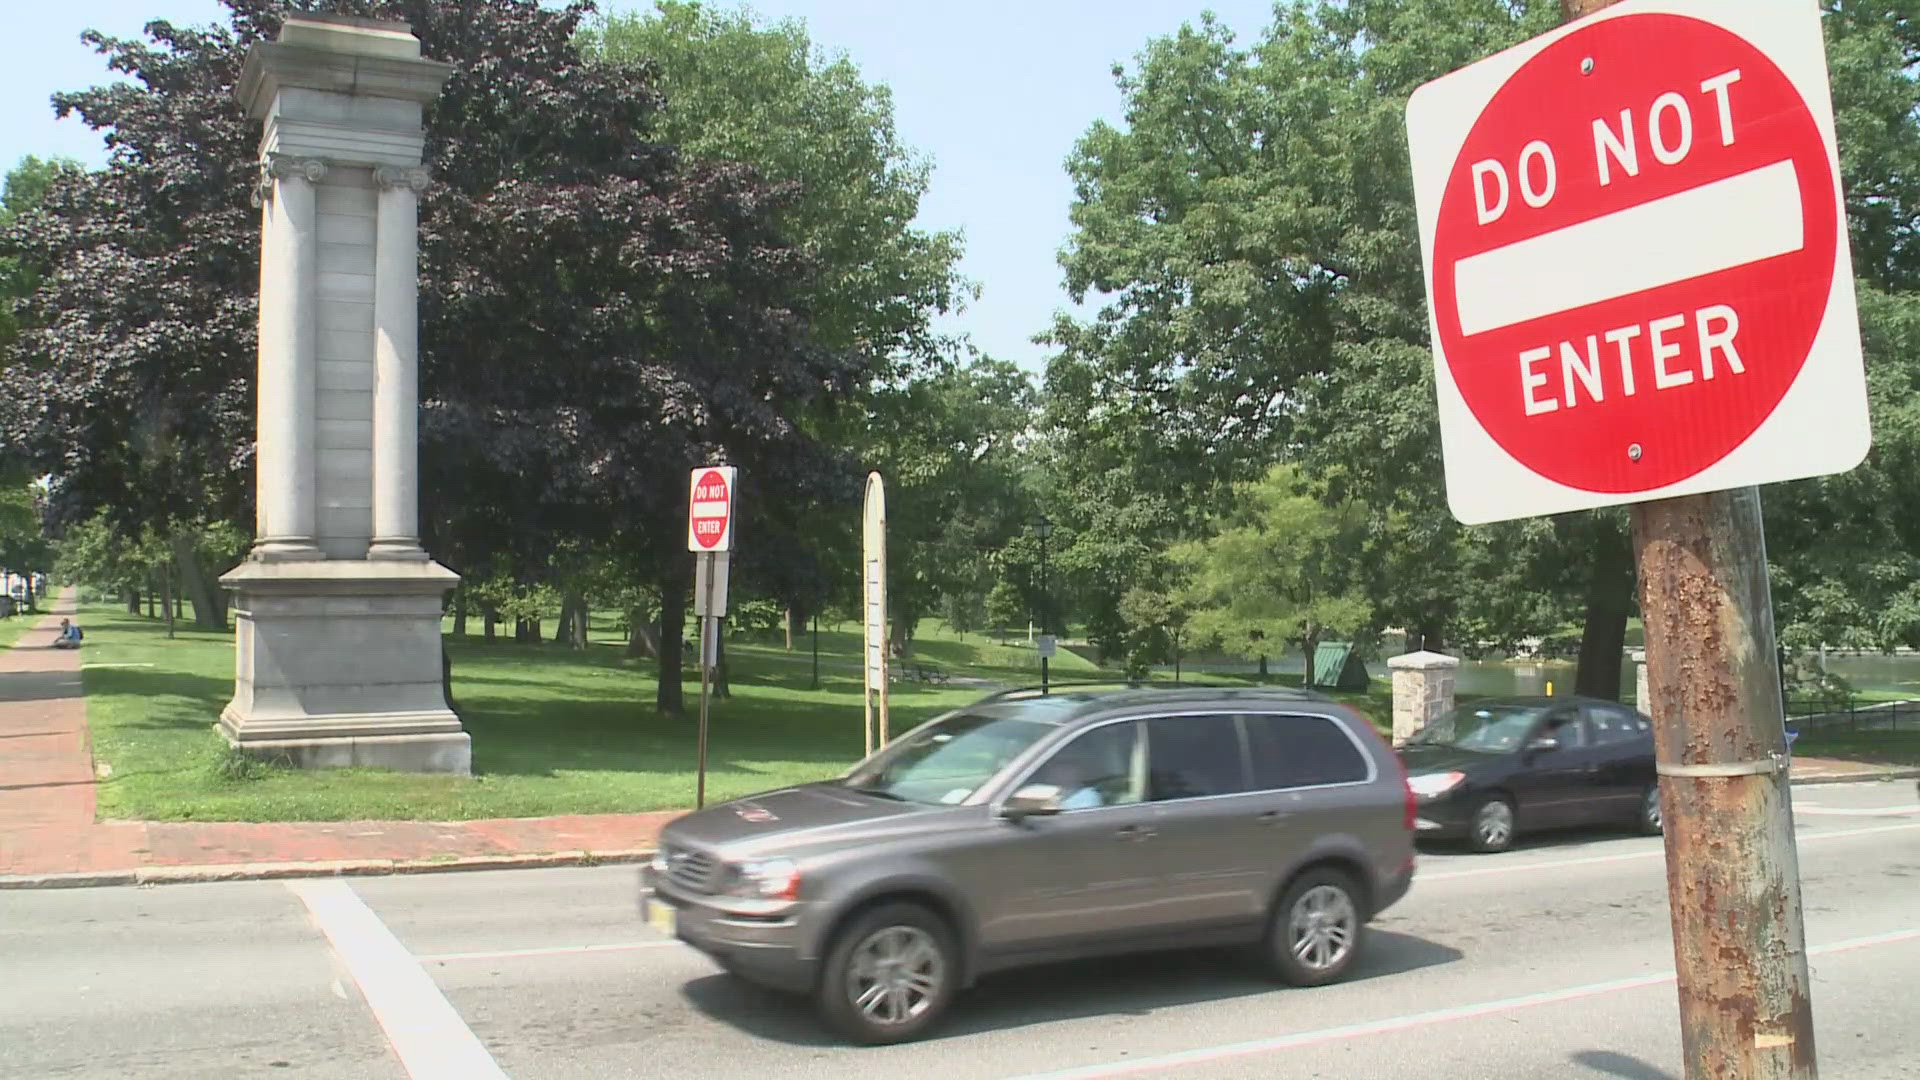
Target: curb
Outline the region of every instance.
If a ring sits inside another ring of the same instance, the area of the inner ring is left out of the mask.
[[[1804,776],[1795,778],[1789,774],[1791,784],[1796,786],[1856,783],[1889,782],[1899,780],[1920,778],[1920,768],[1896,768],[1856,774],[1836,774]]]
[[[492,870],[574,867],[631,864],[647,861],[653,854],[652,848],[605,851],[576,851],[529,854],[464,856],[444,859],[373,859],[264,863],[245,863],[147,867],[120,871],[0,876],[0,890],[57,889],[120,886],[147,886],[251,880],[277,880],[353,876],[382,876]]]

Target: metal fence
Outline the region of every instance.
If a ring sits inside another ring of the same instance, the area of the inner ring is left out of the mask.
[[[1910,731],[1920,732],[1920,700],[1864,703],[1844,700],[1801,700],[1787,699],[1785,709],[1787,726],[1801,735],[1820,733],[1868,733]]]

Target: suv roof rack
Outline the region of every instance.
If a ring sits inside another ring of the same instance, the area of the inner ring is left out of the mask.
[[[1116,678],[1100,680],[1050,681],[1048,685],[1033,684],[1000,690],[981,699],[976,704],[1050,696],[1056,692],[1108,687],[1131,690],[1168,689],[1201,689],[1221,691],[1244,691],[1263,692],[1305,700],[1325,701],[1330,699],[1315,689],[1274,685],[1241,686],[1229,684],[1197,683],[1180,680],[1134,679]]]

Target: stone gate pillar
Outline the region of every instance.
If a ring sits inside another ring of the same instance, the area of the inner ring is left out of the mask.
[[[264,756],[285,756],[302,766],[364,765],[416,771],[470,773],[470,740],[443,693],[440,625],[443,596],[459,579],[422,550],[418,534],[417,425],[417,199],[430,180],[423,166],[423,108],[437,96],[451,66],[424,57],[407,24],[341,16],[289,15],[277,39],[250,48],[237,90],[250,115],[264,122],[255,199],[262,211],[259,321],[256,542],[246,561],[221,579],[235,593],[237,688],[218,725],[232,745]]]
[[[1420,651],[1390,658],[1387,662],[1392,678],[1393,720],[1392,743],[1398,746],[1427,726],[1445,717],[1454,707],[1456,676],[1460,660],[1454,657],[1429,651]]]

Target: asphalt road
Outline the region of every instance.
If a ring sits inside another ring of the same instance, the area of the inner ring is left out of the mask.
[[[0,893],[0,1077],[45,1077],[659,1078],[840,1078],[863,1075],[927,1078],[1260,1077],[1677,1078],[1678,1038],[1660,842],[1591,832],[1544,839],[1502,856],[1426,852],[1413,893],[1375,926],[1367,958],[1348,983],[1311,990],[1280,989],[1250,974],[1234,956],[1206,952],[1062,966],[988,980],[962,1003],[938,1037],[908,1046],[855,1050],[825,1038],[804,1004],[734,983],[701,957],[637,924],[634,867]],[[1822,1076],[1871,1080],[1920,1076],[1920,802],[1913,782],[1799,788],[1796,803]]]

